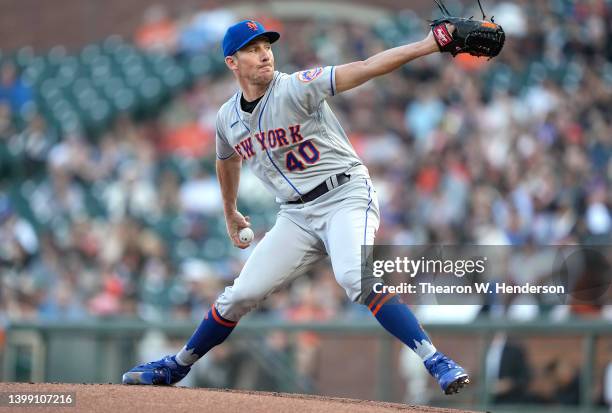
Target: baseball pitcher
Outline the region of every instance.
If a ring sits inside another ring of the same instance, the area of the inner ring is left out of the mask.
[[[366,168],[356,153],[326,100],[379,76],[392,72],[408,62],[435,52],[469,53],[474,49],[466,43],[460,21],[440,20],[432,23],[432,30],[424,40],[384,51],[367,59],[338,66],[319,67],[291,74],[275,71],[272,44],[280,38],[280,33],[266,30],[258,21],[243,20],[227,29],[222,45],[226,64],[241,87],[219,110],[216,122],[217,173],[223,199],[228,233],[235,247],[246,248],[251,242],[238,234],[251,225],[237,209],[237,197],[241,166],[247,163],[253,172],[276,197],[280,207],[276,223],[257,245],[234,283],[220,295],[188,342],[177,354],[135,367],[123,375],[124,384],[174,384],[186,376],[196,361],[229,336],[241,318],[271,294],[308,270],[311,265],[329,255],[337,282],[343,287],[351,300],[366,305],[383,327],[415,352],[446,394],[455,393],[470,381],[468,375],[462,367],[437,350],[409,308],[393,294],[374,293],[361,273],[361,245],[373,245],[380,218],[376,191]]]

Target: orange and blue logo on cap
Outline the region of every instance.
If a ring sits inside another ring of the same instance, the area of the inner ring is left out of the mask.
[[[319,77],[323,72],[323,68],[321,67],[306,70],[298,73],[298,79],[303,82],[307,83],[312,81]]]
[[[251,20],[252,21],[248,21],[247,24],[248,28],[254,31],[260,30],[257,24],[257,23]]]

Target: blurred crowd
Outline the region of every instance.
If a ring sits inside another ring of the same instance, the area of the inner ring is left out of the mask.
[[[399,71],[329,100],[377,185],[383,222],[376,240],[381,244],[460,243],[490,245],[605,243],[611,239],[612,63],[610,4],[603,1],[580,2],[496,3],[494,12],[510,34],[504,53],[493,61],[435,55],[413,62]],[[50,127],[32,104],[35,93],[8,62],[2,65],[0,92],[0,168],[3,180],[0,203],[0,263],[2,267],[0,314],[11,319],[71,319],[92,316],[135,316],[147,319],[199,316],[220,290],[237,274],[248,253],[231,248],[225,230],[220,196],[214,172],[214,120],[218,107],[237,88],[230,73],[203,77],[168,103],[156,116],[136,120],[127,113],[118,116],[110,129],[94,139],[77,130],[64,134]],[[284,36],[275,48],[278,70],[288,72],[321,64],[335,64],[365,58],[392,45],[384,33],[394,29],[394,21],[380,22],[375,28],[323,19],[291,22],[291,30],[283,30],[284,21],[270,21]],[[203,12],[182,20],[182,27],[159,6],[153,6],[134,35],[137,45],[171,54],[219,52],[217,44],[227,22],[237,18],[226,12]],[[261,235],[273,224],[276,207],[271,197],[246,170],[241,183],[240,208],[253,217],[254,228]],[[427,26],[415,24],[394,38],[402,43],[424,37]],[[321,297],[315,305],[351,309],[340,293],[331,305]],[[408,10],[399,19],[422,22]],[[298,296],[287,303],[286,313],[301,300]],[[312,283],[328,282],[313,274]]]
[[[491,11],[510,35],[502,55],[491,61],[435,55],[411,63],[401,70],[329,100],[356,149],[369,168],[379,196],[383,222],[377,236],[377,244],[440,244],[512,245],[607,244],[612,237],[612,3],[602,0],[581,2],[551,0],[539,2],[497,2]],[[0,70],[0,327],[10,320],[59,321],[122,317],[155,321],[171,319],[199,320],[219,293],[238,274],[250,251],[232,248],[225,231],[221,199],[214,171],[214,123],[217,109],[237,88],[230,73],[205,75],[168,102],[155,116],[135,117],[123,112],[101,136],[89,136],[82,130],[58,131],[35,107],[35,91],[10,62],[4,61]],[[364,59],[380,50],[424,37],[428,26],[408,9],[374,27],[330,19],[283,21],[266,19],[266,25],[282,32],[282,39],[274,47],[277,69],[285,72]],[[174,56],[220,53],[218,44],[227,26],[240,17],[225,11],[208,11],[172,17],[162,6],[154,6],[147,11],[132,40],[142,49]],[[368,312],[348,301],[327,265],[321,265],[283,292],[276,293],[257,311],[271,318],[303,321],[368,316]],[[258,239],[274,224],[277,207],[272,198],[246,169],[241,179],[239,208],[251,217]],[[203,362],[201,385],[232,386],[227,371],[214,366],[245,353],[219,351]],[[306,332],[297,339],[297,371],[304,380],[313,377],[319,338]],[[574,377],[561,362],[550,363],[549,371],[558,373],[577,395]],[[288,345],[286,336],[274,335],[266,338],[268,352],[284,353]],[[514,384],[501,384],[494,390],[501,401]],[[599,306],[588,313],[598,318],[611,312]],[[252,383],[265,383],[274,377],[262,372]],[[478,15],[471,5],[464,8],[464,15]]]
[[[329,100],[360,156],[369,168],[378,193],[383,218],[376,243],[387,244],[462,243],[488,245],[550,245],[572,243],[609,243],[612,239],[612,11],[610,1],[552,1],[496,3],[492,12],[510,35],[502,55],[491,61],[435,55],[413,62],[394,73]],[[0,80],[0,325],[8,320],[76,320],[91,317],[136,317],[146,320],[199,319],[221,290],[237,275],[249,252],[232,248],[226,234],[220,195],[214,172],[214,122],[217,109],[237,88],[230,73],[206,75],[171,100],[153,117],[135,118],[124,112],[96,139],[81,131],[57,132],[36,109],[33,90],[10,63],[3,63]],[[426,36],[427,23],[407,10],[398,15],[400,20],[417,22],[399,30],[394,19],[372,26],[322,19],[299,21],[265,21],[283,34],[274,50],[278,69],[285,72],[364,59],[378,51]],[[239,17],[225,11],[203,12],[174,19],[159,5],[148,10],[133,42],[142,48],[173,55],[220,53],[218,44],[226,26]],[[301,320],[325,320],[348,315],[365,317],[367,313],[349,303],[327,266],[321,266],[286,291],[270,299],[259,311],[272,317]],[[273,224],[278,206],[247,170],[241,180],[239,205],[242,212],[251,216],[258,238]],[[307,374],[317,336],[305,336],[302,368]],[[475,14],[470,4],[464,14]]]

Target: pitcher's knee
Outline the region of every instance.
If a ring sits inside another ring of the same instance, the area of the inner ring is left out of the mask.
[[[336,275],[336,280],[341,287],[343,287],[347,295],[352,301],[363,305],[372,292],[375,284],[380,282],[380,279],[373,276],[362,276],[361,269],[353,269],[355,270],[346,271]]]
[[[362,289],[362,285],[359,275],[355,276],[355,272],[349,272],[335,277],[338,283],[345,291],[350,300],[354,302],[361,302]]]
[[[219,296],[215,304],[215,306],[222,317],[232,321],[237,321],[242,317],[255,308],[262,302],[266,295],[258,291],[251,291],[243,289],[230,287],[226,287],[225,291]]]

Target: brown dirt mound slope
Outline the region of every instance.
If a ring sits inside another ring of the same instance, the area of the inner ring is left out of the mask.
[[[73,412],[124,412],[128,411],[139,412],[181,412],[232,413],[237,412],[260,413],[280,412],[339,413],[465,413],[463,411],[380,402],[293,394],[226,390],[198,389],[179,387],[166,387],[132,386],[108,384],[18,383],[0,383],[0,392],[6,401],[6,393],[43,392],[71,392],[76,394],[76,406],[62,408],[57,406],[37,407],[28,407],[26,412]],[[0,412],[11,411],[24,411],[23,408],[14,408],[0,407]]]

